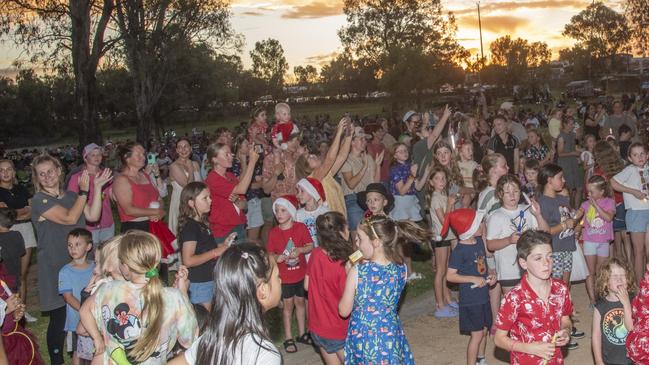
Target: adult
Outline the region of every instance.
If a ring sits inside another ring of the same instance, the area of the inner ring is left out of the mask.
[[[212,200],[209,218],[210,228],[218,243],[224,242],[227,236],[232,233],[236,233],[238,241],[246,238],[245,227],[246,222],[245,207],[245,195],[251,183],[255,166],[259,156],[253,149],[249,149],[249,160],[240,180],[233,173],[226,171],[232,167],[234,157],[228,144],[214,143],[207,148],[207,160],[210,171],[205,182],[209,188]]]
[[[199,164],[191,159],[192,153],[192,148],[191,143],[188,138],[182,137],[176,143],[176,150],[177,158],[171,165],[169,171],[172,189],[172,191],[169,208],[168,225],[170,230],[177,235],[180,198],[182,190],[188,183],[196,181],[201,181],[200,168]]]
[[[386,146],[382,142],[386,132],[379,124],[369,124],[364,127],[364,132],[372,137],[367,146],[367,150],[370,155],[376,160],[380,154],[386,155],[385,154],[387,150]],[[390,162],[386,159],[384,159],[380,167],[380,181],[384,182],[388,181],[389,177],[390,169]]]
[[[390,132],[389,124],[388,119],[384,118],[379,118],[377,121],[381,126],[385,133],[382,140],[383,145],[389,150],[397,141],[394,137]]]
[[[231,149],[234,138],[230,130],[224,127],[219,127],[215,132],[216,137],[214,143],[228,145]],[[210,169],[208,166],[207,154],[205,154],[202,159],[201,166],[201,178],[206,179],[208,172],[209,174]]]
[[[31,221],[31,196],[27,189],[18,183],[16,176],[16,171],[14,163],[10,160],[2,159],[0,162],[0,205],[16,210],[17,215],[16,222],[11,228],[11,230],[20,232],[24,242],[25,252],[21,259],[21,277],[19,285],[19,293],[25,304],[27,298],[26,294],[28,270],[32,255],[32,249],[36,247],[37,243],[33,228]],[[37,319],[25,311],[25,317],[28,322],[33,322]]]
[[[84,162],[79,171],[71,175],[67,185],[67,190],[79,193],[80,189],[79,184],[79,180],[82,174],[86,171],[90,179],[90,187],[88,199],[88,204],[92,204],[94,195],[94,179],[104,170],[101,168],[103,157],[103,149],[95,143],[91,143],[84,147],[82,155]],[[86,227],[92,234],[93,243],[98,244],[113,237],[115,232],[114,222],[112,213],[110,197],[110,191],[113,185],[110,182],[103,187],[100,195],[102,202],[102,207],[100,220],[92,222],[87,220]]]
[[[379,156],[379,160],[375,161],[370,155],[366,153],[367,139],[369,136],[365,134],[362,127],[355,127],[351,145],[351,150],[346,160],[340,170],[341,184],[344,196],[349,226],[350,231],[355,231],[363,216],[364,212],[357,202],[357,193],[363,192],[370,183],[379,182],[380,176],[380,171],[376,166],[381,164],[384,156]]]
[[[494,135],[489,140],[487,144],[488,154],[498,153],[502,154],[505,158],[509,167],[509,172],[514,174],[518,173],[519,157],[519,140],[508,131],[508,120],[503,115],[496,115],[493,120],[493,125]]]
[[[480,141],[481,135],[478,129],[478,122],[475,117],[468,115],[461,122],[459,126],[460,134],[460,138],[464,139],[464,141],[472,144],[473,148],[473,159],[476,163],[480,164],[486,152],[485,145],[486,140]],[[484,139],[488,140],[488,137]]]
[[[597,108],[595,104],[589,104],[587,107],[586,112],[584,116],[584,136],[589,134],[599,138],[601,126],[599,125]]]
[[[604,120],[602,127],[600,131],[600,137],[605,139],[607,135],[617,135],[619,127],[624,124],[631,128],[633,136],[636,136],[637,128],[637,123],[636,119],[633,114],[624,110],[624,105],[620,100],[616,100],[613,104],[612,111],[613,109],[613,113],[607,116]]]
[[[62,186],[63,170],[60,160],[48,155],[40,155],[32,161],[32,173],[35,192],[32,202],[31,219],[36,229],[38,248],[38,280],[39,300],[41,311],[50,317],[47,332],[47,345],[51,363],[57,365],[64,364],[63,347],[65,336],[64,328],[66,316],[66,304],[58,290],[58,271],[70,261],[67,246],[67,236],[72,229],[85,227],[86,220],[94,222],[100,218],[102,204],[101,195],[103,186],[111,180],[112,171],[106,169],[94,179],[93,203],[88,206],[89,182],[88,172],[83,173],[79,180],[80,194],[64,190]]]
[[[164,203],[161,196],[164,195],[163,183],[156,165],[146,165],[145,149],[139,143],[129,142],[119,147],[119,156],[122,166],[121,174],[115,178],[113,186],[113,195],[117,203],[119,217],[121,222],[121,233],[134,229],[149,232],[150,221],[159,221],[165,216]]]

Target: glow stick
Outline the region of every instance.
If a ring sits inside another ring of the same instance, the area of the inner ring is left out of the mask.
[[[532,204],[531,200],[525,192],[522,192],[522,194],[526,202],[531,208],[533,212],[536,212],[536,210]]]
[[[456,148],[455,142],[455,138],[453,134],[451,134],[451,141],[452,149],[455,150]]]
[[[13,294],[9,287],[7,285],[3,280],[0,280],[0,284],[4,290],[7,294],[9,296],[11,296]]]
[[[557,338],[558,332],[556,332],[553,336],[551,343],[554,344],[555,344]],[[548,361],[548,359],[545,359],[542,364],[545,365],[547,365]]]

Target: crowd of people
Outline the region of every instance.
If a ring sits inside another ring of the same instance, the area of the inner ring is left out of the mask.
[[[433,252],[435,318],[458,318],[459,332],[469,335],[465,363],[484,364],[487,340],[509,352],[512,364],[562,364],[562,349],[574,350],[585,333],[572,324],[571,282],[585,281],[593,317],[592,344],[595,364],[649,364],[649,279],[647,226],[649,222],[649,170],[646,147],[649,98],[626,96],[596,103],[578,102],[575,107],[559,103],[545,114],[519,110],[510,101],[493,108],[481,97],[471,106],[446,106],[426,112],[407,111],[402,117],[344,117],[334,126],[326,115],[294,121],[289,104],[277,103],[272,124],[262,107],[251,112],[251,120],[232,130],[220,128],[212,135],[198,131],[145,146],[133,141],[87,145],[79,153],[68,147],[48,153],[15,152],[0,161],[0,245],[2,290],[0,308],[3,336],[0,364],[44,364],[27,322],[37,320],[26,311],[26,291],[32,249],[37,249],[39,308],[48,318],[46,344],[51,364],[63,364],[70,351],[73,363],[154,364],[279,364],[298,351],[297,343],[316,346],[325,364],[412,364],[415,360],[397,311],[406,283],[424,278],[413,269],[412,258],[421,249]],[[281,353],[271,340],[263,320],[265,312],[280,305],[284,338]],[[31,178],[33,189],[23,183]]]

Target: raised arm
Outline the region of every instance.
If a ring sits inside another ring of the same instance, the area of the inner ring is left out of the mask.
[[[336,161],[340,147],[340,143],[343,134],[346,128],[348,128],[349,122],[349,117],[345,117],[340,120],[337,129],[336,134],[324,160],[322,164],[313,172],[313,176],[320,181],[328,174],[334,165]]]
[[[249,156],[250,160],[247,164],[245,171],[242,175],[239,182],[233,190],[233,193],[241,195],[246,193],[251,182],[254,173],[254,169],[258,159],[259,159],[259,156],[254,149],[250,149]]]

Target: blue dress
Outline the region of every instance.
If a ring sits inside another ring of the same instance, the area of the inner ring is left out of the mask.
[[[362,365],[371,365],[414,364],[414,359],[397,313],[397,306],[406,282],[406,266],[392,263],[385,266],[371,262],[358,265],[358,280],[353,310],[350,317],[345,350],[345,364]]]

